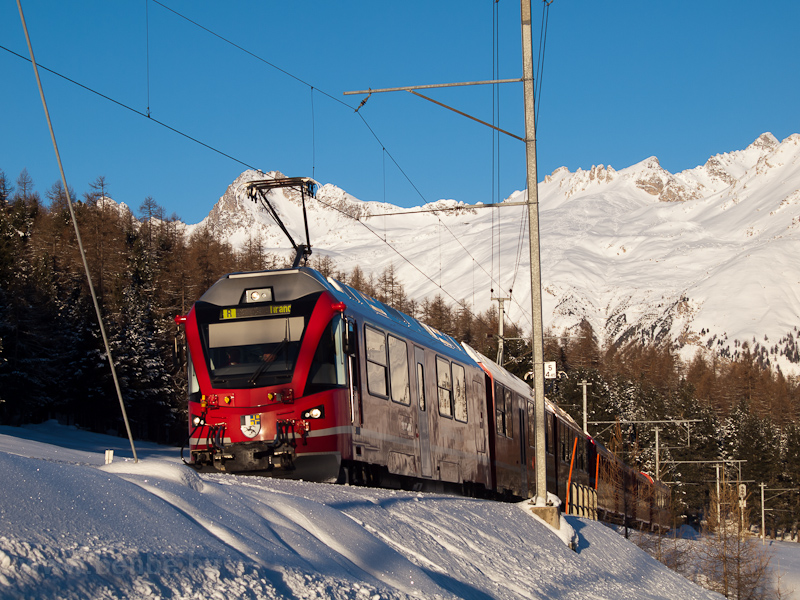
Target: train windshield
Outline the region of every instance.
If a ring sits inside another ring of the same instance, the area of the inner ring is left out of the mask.
[[[279,384],[290,380],[298,357],[306,321],[304,316],[279,316],[267,318],[226,319],[200,325],[207,360],[213,386],[220,388],[246,388]]]

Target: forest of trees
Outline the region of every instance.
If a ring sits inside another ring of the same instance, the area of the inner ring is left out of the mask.
[[[773,533],[778,529],[789,532],[797,529],[800,504],[800,430],[797,423],[800,404],[800,383],[797,378],[764,369],[747,349],[736,360],[697,356],[688,365],[681,362],[674,348],[630,344],[624,347],[599,348],[589,323],[584,322],[570,338],[548,338],[545,343],[545,360],[557,360],[558,370],[566,373],[548,391],[547,396],[568,411],[578,423],[582,423],[582,380],[590,381],[587,391],[588,421],[620,421],[617,425],[589,425],[589,432],[631,464],[650,474],[655,474],[655,427],[660,427],[659,452],[661,479],[672,484],[674,511],[677,517],[684,515],[696,526],[706,516],[716,475],[713,460],[747,461],[727,465],[723,475],[731,484],[746,482],[754,522],[760,523],[760,483],[766,483],[769,489],[796,488],[798,492],[768,493],[767,498],[778,496],[767,504],[767,526]],[[671,420],[698,420],[687,427],[667,424],[630,424],[625,422]]]
[[[696,522],[706,514],[715,472],[710,464],[674,462],[729,459],[748,461],[726,471],[728,480],[748,482],[751,505],[761,521],[757,486],[800,489],[800,381],[764,366],[745,344],[736,358],[699,355],[687,365],[680,360],[674,347],[631,345],[602,347],[586,321],[571,332],[546,332],[545,360],[556,361],[561,378],[547,383],[547,395],[582,422],[582,380],[589,381],[589,421],[621,421],[617,426],[590,425],[589,432],[629,462],[650,473],[655,473],[655,442],[653,425],[631,425],[627,421],[698,419],[689,429],[660,424],[660,468],[662,479],[672,483],[676,515]],[[186,434],[184,373],[181,333],[173,318],[186,313],[194,301],[225,272],[286,267],[289,257],[266,254],[259,239],[251,239],[239,250],[201,226],[189,236],[177,215],[167,216],[153,198],[147,197],[138,209],[138,216],[110,200],[110,183],[100,176],[80,198],[70,189],[95,289],[101,304],[124,399],[135,437],[179,444]],[[67,206],[65,190],[58,181],[41,196],[25,170],[13,182],[0,169],[0,423],[16,425],[54,418],[96,431],[122,433],[124,429]],[[328,257],[314,254],[309,265],[466,342],[493,359],[497,352],[498,309],[476,313],[464,302],[450,304],[440,295],[422,300],[408,299],[392,265],[379,274],[366,274],[358,267],[346,274]],[[768,525],[772,530],[797,528],[795,515],[800,514],[800,493],[786,492],[769,502]],[[506,367],[521,377],[530,371],[530,344],[517,340],[506,343]],[[511,323],[505,323],[505,336],[512,338],[524,333]]]

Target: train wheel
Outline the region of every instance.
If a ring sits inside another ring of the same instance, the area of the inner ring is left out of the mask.
[[[337,479],[335,483],[339,485],[350,485],[351,483],[352,476],[348,465],[342,464],[340,466],[339,473]]]

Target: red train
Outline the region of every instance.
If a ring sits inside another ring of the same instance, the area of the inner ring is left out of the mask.
[[[185,324],[189,358],[189,445],[193,466],[234,473],[245,472],[318,481],[433,490],[450,490],[471,495],[522,499],[535,496],[533,399],[528,385],[464,344],[344,284],[306,267],[281,270],[230,274],[220,279],[196,302],[187,316],[175,319]],[[581,430],[565,412],[547,403],[547,491],[557,495],[571,512],[655,528],[669,526],[669,489],[630,469]]]

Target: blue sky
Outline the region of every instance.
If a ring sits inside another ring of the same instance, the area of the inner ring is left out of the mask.
[[[140,112],[150,110],[151,120],[43,71],[43,83],[69,184],[81,195],[98,176],[104,175],[113,197],[136,211],[147,195],[188,223],[200,222],[246,165],[336,184],[362,200],[383,200],[406,207],[450,197],[470,203],[496,201],[525,186],[524,145],[507,137],[497,146],[492,131],[405,92],[373,95],[357,115],[353,111],[362,98],[342,95],[351,90],[493,79],[494,6],[492,0],[437,0],[324,2],[317,0],[220,2],[177,0],[98,1],[65,2],[22,0],[37,62]],[[654,154],[671,173],[695,167],[715,154],[744,148],[766,130],[780,139],[799,131],[800,2],[795,0],[670,2],[555,0],[550,7],[538,119],[539,180],[563,164],[571,170],[605,164],[621,170]],[[13,182],[25,167],[42,194],[60,177],[30,63],[0,48],[0,167]],[[502,85],[496,110],[491,86],[429,91],[427,95],[523,136],[521,85]],[[502,0],[497,4],[498,78],[521,76],[519,1]],[[15,1],[0,3],[0,46],[26,56],[27,49]],[[171,12],[164,5],[291,74],[281,72]],[[537,54],[543,4],[534,0],[534,58]],[[227,158],[156,123],[153,118],[237,159]]]

